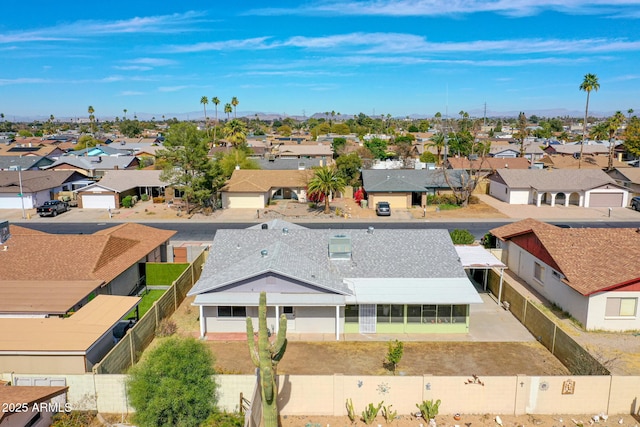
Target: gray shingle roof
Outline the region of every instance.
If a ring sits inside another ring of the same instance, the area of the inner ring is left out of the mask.
[[[268,272],[279,274],[340,293],[351,293],[343,283],[343,279],[350,278],[467,278],[447,230],[375,230],[370,234],[367,230],[328,230],[290,229],[286,235],[280,230],[268,229],[222,230],[216,233],[210,254],[199,281],[188,294],[195,295],[207,292],[247,278]],[[338,234],[350,236],[352,243],[352,256],[350,260],[330,260],[328,254],[328,240]],[[262,249],[267,251],[266,258],[261,255]]]
[[[607,184],[615,184],[615,181],[600,169],[497,169],[496,173],[505,183],[508,187],[513,189],[522,188],[531,188],[541,191],[583,191],[598,187]]]
[[[65,156],[60,158],[55,162],[46,168],[54,168],[62,164],[68,164],[86,170],[98,170],[115,169],[115,167],[122,169],[129,167],[133,161],[138,159],[134,156],[94,156],[96,157],[86,156],[79,157],[71,156]]]
[[[444,176],[445,171],[441,169],[433,170],[412,170],[408,169],[394,170],[378,170],[371,169],[362,171],[363,184],[365,191],[369,193],[376,192],[424,192],[431,188],[449,188]],[[460,176],[468,177],[468,175],[466,171],[458,169],[445,170],[453,187],[460,187]]]
[[[104,176],[97,184],[93,184],[91,187],[97,185],[118,192],[122,192],[133,188],[142,187],[165,187],[169,184],[159,179],[162,171],[158,170],[110,170],[105,172]],[[86,191],[86,188],[79,191]]]
[[[39,156],[0,156],[0,170],[17,170],[18,165],[23,171],[31,169],[37,169],[41,167],[44,167],[54,162],[49,157]]]

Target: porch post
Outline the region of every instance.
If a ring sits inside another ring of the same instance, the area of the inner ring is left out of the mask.
[[[200,337],[201,339],[205,339],[206,331],[206,324],[204,314],[204,306],[200,304],[199,308],[200,328]]]
[[[497,300],[498,305],[501,305],[501,298],[503,286],[503,280],[504,268],[501,268],[500,271],[499,294],[498,292],[498,302]]]
[[[550,193],[551,195],[551,202],[550,206],[553,207],[555,206],[555,201],[557,193]]]
[[[339,328],[340,322],[340,315],[339,317],[340,311],[340,306],[338,305],[336,305],[336,321],[335,325],[336,335],[336,341],[339,341],[339,336],[340,332]]]
[[[484,275],[483,279],[484,291],[486,291],[487,287],[488,269],[489,268],[485,269],[484,270]]]
[[[538,192],[537,194],[536,201],[536,206],[539,207],[541,206],[542,195]]]
[[[275,323],[274,327],[275,329],[274,333],[278,334],[277,333],[279,329],[279,316],[280,318],[279,311],[279,307],[278,305],[274,306],[275,312]]]

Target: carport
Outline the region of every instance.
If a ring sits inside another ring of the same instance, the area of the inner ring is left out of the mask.
[[[483,290],[487,291],[487,283],[488,271],[493,268],[500,269],[500,282],[497,302],[500,306],[501,302],[504,272],[507,266],[498,259],[489,251],[479,245],[456,245],[455,248],[464,269],[472,276],[475,271],[482,271],[482,280]]]

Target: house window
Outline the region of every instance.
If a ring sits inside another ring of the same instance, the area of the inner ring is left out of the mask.
[[[637,305],[637,298],[620,298],[612,297],[606,299],[605,317],[635,317],[636,313]]]
[[[450,323],[451,321],[452,307],[451,305],[439,305],[437,309],[437,319],[438,323]]]
[[[287,319],[293,319],[295,318],[295,314],[294,309],[292,306],[286,306],[282,307],[282,313],[286,315]]]
[[[435,323],[437,319],[437,305],[423,305],[422,308],[422,317],[423,323]]]
[[[348,323],[358,323],[359,321],[359,306],[357,305],[346,305],[345,308],[345,322]]]
[[[453,305],[452,308],[452,323],[464,323],[466,322],[467,312],[467,305]]]
[[[218,306],[217,309],[218,313],[218,317],[239,317],[246,318],[246,307],[234,306]]]
[[[538,263],[539,262],[534,262],[534,278],[541,283],[545,283],[544,282],[545,267]]]
[[[408,305],[407,308],[407,322],[410,323],[421,323],[422,311],[422,306],[420,305]]]
[[[377,305],[377,323],[404,323],[404,305]]]

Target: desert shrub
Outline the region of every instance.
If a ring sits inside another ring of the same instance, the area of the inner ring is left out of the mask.
[[[134,204],[131,196],[126,196],[122,201],[122,206],[125,208],[131,208],[133,205]]]
[[[175,322],[168,318],[164,318],[166,319],[161,320],[156,330],[156,336],[161,337],[167,337],[172,335],[177,332],[177,326]]]
[[[140,201],[147,201],[149,200],[149,196],[146,194],[142,194],[140,199],[142,200]]]
[[[135,410],[134,421],[139,427],[164,426],[178,426],[198,427],[214,413],[216,406],[216,383],[214,379],[214,359],[208,347],[203,343],[193,338],[177,338],[173,337],[162,342],[155,348],[139,363],[131,368],[127,380],[127,391],[130,404]]]
[[[244,416],[238,413],[220,412],[214,412],[200,427],[243,427],[244,423]]]
[[[96,416],[97,412],[95,411],[71,411],[69,412],[60,412],[54,415],[51,426],[54,427],[66,427],[87,426],[91,424]]]
[[[469,197],[468,204],[479,204],[480,202],[480,198],[479,200],[478,196],[472,195]]]
[[[456,205],[458,204],[457,200],[453,194],[441,194],[437,195],[428,195],[427,200],[428,204],[437,205],[441,205],[445,204],[452,205]]]
[[[475,241],[475,237],[467,230],[459,229],[455,229],[449,233],[454,244],[463,245],[473,244]]]
[[[165,202],[165,198],[163,196],[159,196],[157,197],[153,197],[153,203],[163,203]]]

